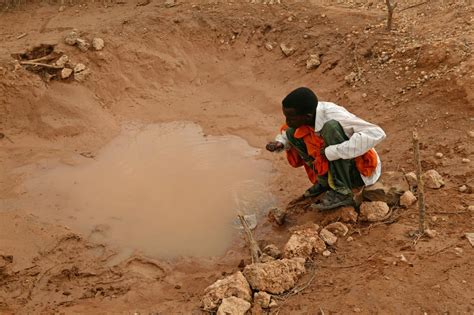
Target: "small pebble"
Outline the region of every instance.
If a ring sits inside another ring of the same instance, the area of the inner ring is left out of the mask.
[[[444,154],[443,156],[443,153],[439,152],[434,155],[439,159],[443,158]]]
[[[464,163],[470,163],[470,160],[466,158],[463,158],[462,161]]]
[[[467,210],[471,212],[474,212],[474,205],[471,205],[467,207]]]
[[[429,229],[427,229],[426,228],[425,233],[429,238],[433,238],[437,236],[438,232],[437,234],[437,231]]]
[[[459,187],[459,192],[463,193],[467,191],[468,189],[469,188],[465,185],[463,185]]]
[[[326,251],[323,251],[322,255],[325,257],[329,257],[331,254],[332,253],[328,250],[324,250]]]
[[[349,236],[346,240],[348,241],[346,242],[352,242],[354,240],[353,237]],[[474,212],[474,209],[473,210]]]
[[[463,254],[463,249],[458,247],[455,247],[454,250],[456,253],[456,254],[460,255]]]

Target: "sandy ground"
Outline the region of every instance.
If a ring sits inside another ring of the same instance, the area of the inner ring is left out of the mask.
[[[411,132],[416,126],[422,139],[422,164],[425,169],[436,168],[447,183],[443,189],[427,191],[428,224],[439,233],[438,237],[414,243],[407,233],[417,228],[416,207],[403,210],[394,224],[370,226],[359,224],[352,227],[353,242],[340,241],[329,258],[317,257],[315,280],[302,292],[282,302],[277,310],[281,314],[348,313],[472,313],[474,309],[474,288],[473,249],[462,235],[474,230],[473,213],[466,208],[473,203],[473,138],[468,133],[474,131],[473,82],[473,8],[464,1],[435,1],[396,14],[394,31],[388,33],[383,26],[385,12],[374,4],[341,4],[337,6],[284,0],[281,5],[252,4],[239,1],[203,1],[183,2],[169,9],[160,0],[138,7],[135,2],[74,4],[59,12],[56,5],[29,5],[0,14],[0,131],[7,136],[0,140],[0,199],[21,198],[23,181],[29,176],[28,171],[18,172],[19,166],[40,167],[44,159],[74,164],[81,152],[95,152],[119,134],[122,125],[130,122],[151,123],[185,120],[199,123],[209,135],[238,135],[257,148],[272,139],[282,121],[279,103],[289,90],[302,85],[313,88],[321,99],[336,102],[358,115],[383,127],[389,137],[378,147],[386,171],[410,171],[414,169],[411,148]],[[137,254],[115,265],[113,249],[90,241],[76,231],[47,222],[35,214],[35,204],[12,211],[0,211],[0,313],[66,312],[93,313],[133,312],[169,314],[200,314],[200,298],[204,289],[216,280],[239,269],[240,260],[250,261],[244,242],[238,239],[225,256],[202,259],[186,258],[165,261]],[[17,66],[11,56],[41,43],[55,44],[76,62],[82,62],[90,68],[92,75],[84,82],[45,82],[38,76]],[[282,207],[298,195],[309,185],[303,173],[287,166],[283,156],[262,153],[261,158],[272,161],[274,169],[272,188]],[[322,219],[318,214],[298,209],[290,216],[290,223],[281,229],[263,221],[255,231],[260,242],[281,245],[288,239],[288,226]],[[100,36],[107,45],[102,52],[82,52],[63,43],[62,38],[75,27],[89,38]],[[304,67],[309,54],[319,54],[322,62],[318,69],[309,71]],[[286,58],[278,47],[281,42],[293,45],[297,51]],[[357,77],[353,83],[345,79],[352,71]],[[399,254],[404,255],[411,264],[400,263]],[[467,192],[459,192],[460,185],[467,185]],[[407,8],[409,4],[401,0],[400,8]],[[269,43],[275,48],[269,51],[264,45]],[[435,158],[437,152],[443,153],[443,159]]]

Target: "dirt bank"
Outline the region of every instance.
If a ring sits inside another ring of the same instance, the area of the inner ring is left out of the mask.
[[[446,186],[440,190],[427,192],[428,224],[440,234],[434,239],[416,244],[406,234],[417,227],[416,207],[405,209],[395,224],[374,226],[356,225],[352,229],[353,242],[340,241],[330,258],[317,257],[317,277],[306,290],[282,303],[279,309],[280,314],[326,312],[439,313],[443,312],[470,313],[474,307],[473,249],[462,235],[473,230],[473,213],[466,208],[474,203],[472,162],[463,163],[462,159],[473,161],[473,90],[473,8],[465,3],[438,1],[405,10],[396,15],[394,31],[388,33],[384,27],[385,13],[375,5],[322,5],[293,1],[277,5],[252,4],[241,1],[198,1],[181,3],[169,9],[160,1],[141,6],[130,1],[112,4],[104,3],[75,4],[58,11],[59,6],[31,4],[0,14],[0,131],[6,136],[0,139],[0,200],[19,198],[24,191],[22,184],[32,171],[43,166],[44,161],[57,161],[76,166],[81,153],[97,151],[119,134],[122,125],[133,122],[154,123],[181,120],[192,121],[202,126],[207,135],[238,135],[256,147],[261,147],[272,138],[282,121],[279,105],[282,97],[296,86],[304,85],[313,88],[321,99],[335,102],[384,128],[389,137],[378,148],[386,170],[413,171],[410,136],[416,126],[422,139],[422,162],[425,169],[436,168],[446,180]],[[90,312],[200,313],[199,302],[204,288],[224,275],[238,270],[241,259],[250,260],[244,243],[238,238],[225,256],[204,259],[184,258],[166,261],[136,253],[122,261],[114,255],[114,249],[91,241],[87,236],[45,220],[35,214],[35,204],[0,212],[0,312]],[[76,62],[85,64],[92,74],[83,82],[53,80],[48,83],[19,65],[11,56],[41,43],[53,44]],[[273,162],[272,190],[283,207],[309,185],[301,170],[290,169],[283,157],[262,153],[261,158]],[[75,28],[86,38],[102,37],[105,41],[104,50],[84,52],[63,42],[64,36]],[[281,245],[288,239],[287,228],[275,228],[263,220],[256,232],[259,241]],[[316,214],[298,208],[290,218],[289,226],[322,219]],[[309,55],[318,55],[322,65],[312,70],[305,69]],[[296,51],[287,58],[280,50],[281,43],[294,47]],[[412,265],[398,262],[401,252]],[[468,192],[459,192],[460,185],[468,185]],[[401,1],[400,8],[407,8],[409,4]]]

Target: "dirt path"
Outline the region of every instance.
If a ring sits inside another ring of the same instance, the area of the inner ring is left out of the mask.
[[[202,126],[207,135],[238,135],[256,147],[261,147],[272,138],[282,121],[279,106],[282,97],[296,86],[304,85],[313,88],[321,99],[336,102],[358,115],[380,125],[389,136],[379,148],[386,171],[413,171],[410,136],[413,127],[417,127],[422,139],[422,162],[425,169],[436,168],[443,176],[447,184],[442,190],[427,192],[428,224],[440,234],[434,239],[414,244],[407,232],[417,227],[416,207],[403,210],[400,219],[392,225],[353,225],[353,242],[340,241],[329,258],[317,257],[317,277],[306,290],[280,304],[279,314],[350,313],[472,313],[474,306],[473,248],[462,237],[465,232],[473,232],[473,214],[467,207],[473,204],[473,130],[473,7],[466,4],[437,1],[395,15],[395,31],[388,33],[383,26],[384,12],[375,5],[355,5],[328,6],[284,1],[282,5],[251,4],[243,1],[188,1],[167,9],[161,1],[139,7],[132,1],[106,6],[95,4],[67,6],[63,12],[53,5],[30,5],[0,14],[0,132],[7,136],[0,140],[0,200],[20,198],[24,191],[23,182],[35,170],[52,160],[76,166],[81,152],[96,152],[120,133],[121,126],[130,122],[155,123],[179,120],[192,121]],[[11,211],[0,211],[0,309],[2,313],[52,312],[83,313],[120,312],[200,314],[201,291],[216,280],[239,269],[240,261],[250,259],[243,242],[237,238],[225,256],[204,259],[188,258],[163,261],[136,253],[122,261],[114,253],[114,249],[91,241],[74,230],[44,220],[35,214],[35,205],[31,204]],[[83,62],[92,73],[84,82],[44,82],[39,76],[23,69],[11,56],[41,43],[57,44],[56,49],[65,53],[76,63]],[[283,157],[263,152],[260,158],[272,161],[274,170],[271,188],[283,207],[309,185],[302,173],[287,166]],[[100,37],[105,40],[105,50],[84,52],[63,43],[63,37],[75,28],[87,38]],[[278,229],[263,221],[256,231],[259,241],[281,245],[288,239],[287,227]],[[321,219],[317,214],[298,209],[290,218],[290,226]],[[316,70],[306,70],[306,61],[310,54],[317,54],[322,62]],[[278,47],[282,43],[295,47],[295,53],[286,58]],[[400,254],[404,255],[410,264],[400,263]],[[460,185],[467,185],[467,192],[459,192]]]

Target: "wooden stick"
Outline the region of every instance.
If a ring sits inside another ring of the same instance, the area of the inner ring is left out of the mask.
[[[403,12],[403,11],[411,9],[428,3],[431,1],[426,1],[416,4],[408,6],[399,10],[399,12]]]
[[[398,4],[396,2],[392,4],[391,0],[385,0],[388,12],[387,21],[387,30],[391,30],[392,28],[392,23],[393,13]]]
[[[419,209],[419,233],[424,235],[425,229],[425,209],[424,186],[424,182],[422,178],[422,172],[420,156],[419,149],[419,139],[418,135],[415,130],[413,133],[413,139],[414,159],[416,164],[417,186],[418,205]]]
[[[251,254],[252,262],[253,263],[259,263],[260,261],[260,257],[262,254],[262,252],[254,238],[251,230],[249,227],[248,223],[242,214],[238,214],[238,217],[243,227],[246,234]]]
[[[63,67],[56,66],[47,64],[34,62],[26,61],[21,61],[20,64],[23,65],[37,66],[46,68],[55,69],[63,69]]]

